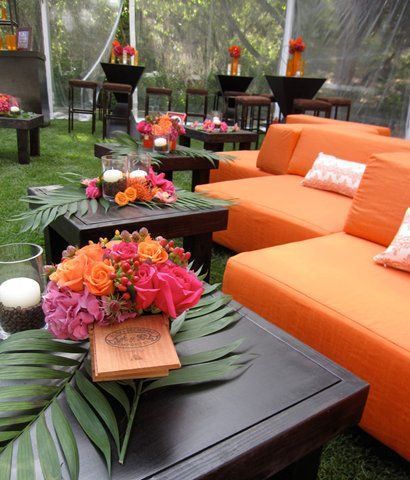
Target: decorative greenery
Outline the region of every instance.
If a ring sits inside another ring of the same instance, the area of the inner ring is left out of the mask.
[[[245,361],[234,351],[242,344],[242,338],[220,348],[180,357],[182,367],[178,370],[171,371],[168,377],[155,380],[126,381],[93,383],[91,379],[87,344],[55,340],[48,331],[41,330],[31,330],[14,334],[0,344],[0,380],[14,383],[9,386],[2,386],[0,393],[0,411],[4,414],[0,419],[0,479],[9,480],[11,473],[13,450],[17,450],[17,456],[14,462],[19,478],[35,478],[33,446],[29,429],[35,429],[38,459],[45,479],[62,479],[61,462],[65,463],[71,480],[79,479],[80,468],[77,442],[71,426],[61,408],[60,402],[64,395],[69,409],[89,439],[102,454],[110,474],[113,456],[118,457],[119,463],[124,463],[140,397],[147,392],[169,386],[201,383],[230,378],[234,374],[240,374],[246,367]],[[203,296],[196,307],[172,321],[171,334],[175,343],[192,340],[221,331],[238,320],[239,316],[229,304],[230,296],[213,296],[216,286],[206,286]],[[59,442],[56,446],[50,432],[51,426]],[[119,408],[112,409],[109,400],[114,400]],[[121,411],[120,419],[113,411]],[[115,446],[115,453],[111,447],[111,438]]]

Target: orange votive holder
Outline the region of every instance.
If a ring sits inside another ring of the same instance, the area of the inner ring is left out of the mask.
[[[0,14],[1,20],[6,21],[7,19],[7,11],[6,7],[0,7]]]
[[[5,36],[7,49],[10,50],[16,50],[17,48],[17,40],[16,35],[10,34],[9,34]]]

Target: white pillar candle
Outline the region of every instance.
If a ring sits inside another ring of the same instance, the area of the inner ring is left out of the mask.
[[[214,116],[212,120],[212,121],[216,127],[220,126],[221,122],[220,118],[218,116]]]
[[[139,169],[135,169],[137,170],[133,170],[130,174],[130,178],[142,178],[147,176],[147,172],[144,172],[146,171]]]
[[[122,179],[124,173],[119,170],[113,169],[110,170],[106,170],[103,175],[103,180],[108,183],[113,183],[118,181]]]
[[[13,308],[20,307],[25,308],[37,305],[41,299],[41,291],[39,283],[31,278],[20,277],[18,278],[14,278],[4,281],[0,286],[0,301],[4,307],[9,307]]]
[[[164,147],[167,145],[167,140],[165,138],[161,137],[154,139],[154,145],[159,148]]]

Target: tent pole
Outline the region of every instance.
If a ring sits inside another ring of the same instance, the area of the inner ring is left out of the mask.
[[[40,4],[41,6],[41,17],[43,36],[43,45],[45,57],[46,81],[47,85],[48,101],[49,105],[50,119],[54,118],[53,103],[53,90],[52,79],[51,56],[50,31],[49,30],[49,15],[48,4],[47,0],[41,0]]]
[[[136,35],[135,6],[136,0],[129,0],[129,23],[130,41],[130,45],[136,48]],[[138,87],[134,90],[133,99],[133,106],[134,116],[138,117]]]

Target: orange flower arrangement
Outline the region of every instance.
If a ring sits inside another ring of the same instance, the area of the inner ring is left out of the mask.
[[[137,198],[137,190],[131,186],[129,186],[124,192],[130,203],[136,200]]]
[[[155,135],[168,135],[171,133],[173,125],[171,118],[167,115],[162,115],[164,116],[159,117],[157,123],[152,125],[152,134]]]
[[[120,206],[120,207],[125,206],[129,203],[129,200],[127,196],[124,192],[118,192],[115,196],[115,203]]]

